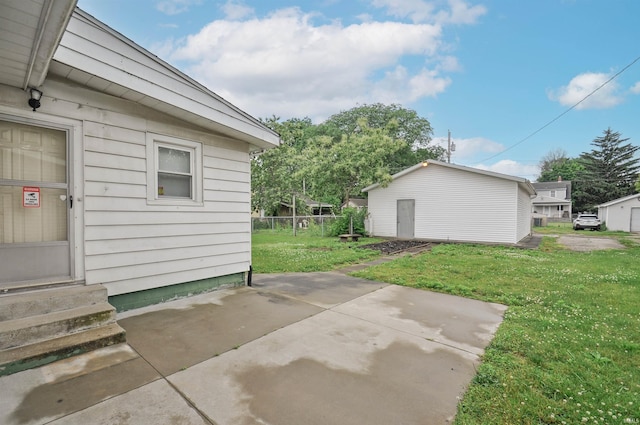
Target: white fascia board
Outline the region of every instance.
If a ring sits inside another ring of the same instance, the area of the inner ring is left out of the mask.
[[[599,205],[596,206],[598,207],[606,207],[632,199],[637,197],[640,201],[640,193],[634,193],[636,194],[629,195],[625,197],[616,199]]]
[[[31,54],[23,87],[25,90],[29,87],[38,87],[43,84],[47,74],[51,60],[66,28],[78,0],[46,0],[42,2],[42,10],[34,40]]]
[[[231,135],[260,148],[268,148],[278,146],[280,142],[279,135],[252,117],[218,96],[184,74],[83,11],[77,8],[53,58],[57,61],[113,83],[188,112],[195,120],[209,122],[212,129]]]

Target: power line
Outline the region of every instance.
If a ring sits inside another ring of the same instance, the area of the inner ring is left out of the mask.
[[[555,122],[582,103],[599,90],[603,87],[608,84],[633,65],[640,60],[640,55],[631,62],[598,87],[596,88],[579,101],[570,107],[538,129],[521,140],[500,152],[481,161],[482,162],[487,161],[496,157],[510,150],[523,143]]]

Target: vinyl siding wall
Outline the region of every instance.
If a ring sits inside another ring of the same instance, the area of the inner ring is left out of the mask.
[[[198,137],[203,144],[204,206],[181,206],[147,205],[146,168],[146,133],[139,130],[85,121],[85,263],[87,284],[101,283],[106,285],[111,295],[206,278],[247,271],[250,263],[250,173],[248,153],[240,151],[229,142],[222,142],[211,137]]]
[[[396,204],[398,199],[415,199],[415,238],[439,240],[499,243],[516,243],[517,231],[516,218],[518,206],[516,182],[436,165],[429,165],[396,179],[386,188],[377,187],[369,192],[369,211],[371,215],[372,232],[375,236],[388,237],[396,237]]]
[[[599,208],[598,213],[600,220],[606,224],[607,230],[630,232],[631,230],[631,216],[633,208],[640,208],[640,200],[637,196],[632,198],[606,207]]]
[[[72,155],[79,164],[74,175],[74,212],[77,222],[83,223],[74,234],[76,261],[82,271],[76,273],[76,279],[84,277],[87,284],[101,283],[108,287],[109,296],[248,271],[251,257],[250,212],[250,167],[247,143],[204,132],[188,124],[135,103],[105,95],[76,85],[56,77],[47,80],[43,88],[46,95],[36,117],[42,122],[59,117],[75,121],[79,133],[72,146]],[[147,203],[146,174],[146,136],[147,132],[202,143],[203,165],[203,206],[151,205]],[[0,86],[5,114],[15,109],[17,115],[26,115],[24,91]]]
[[[518,242],[531,234],[532,220],[532,207],[530,195],[523,189],[516,185],[518,205],[516,221],[517,219],[517,229],[516,242]]]

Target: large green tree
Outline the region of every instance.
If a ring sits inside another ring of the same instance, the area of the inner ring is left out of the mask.
[[[405,108],[397,104],[386,105],[379,103],[375,104],[358,106],[332,116],[319,126],[320,133],[331,137],[333,141],[337,142],[341,141],[343,136],[349,137],[360,133],[364,130],[360,123],[365,122],[368,129],[379,129],[393,140],[404,141],[402,145],[388,160],[389,171],[395,173],[428,159],[444,159],[445,149],[431,144],[433,131],[430,122],[425,118],[419,116],[416,111]]]
[[[579,211],[594,211],[597,205],[608,201],[629,195],[634,193],[635,185],[640,169],[640,158],[634,158],[640,147],[627,143],[628,138],[621,138],[620,133],[613,131],[609,128],[603,132],[603,136],[596,138],[590,143],[595,147],[591,151],[581,154],[578,160],[584,168],[577,176],[573,185],[575,189],[573,194],[574,210]]]
[[[566,152],[562,149],[556,149],[548,153],[540,160],[539,164],[541,171],[540,175],[537,180],[539,182],[557,181],[561,179],[565,181],[573,181],[576,177],[584,168],[580,161],[576,158],[569,158]]]
[[[321,136],[305,150],[304,154],[309,165],[307,171],[314,185],[309,189],[315,194],[322,195],[340,193],[343,201],[347,201],[354,196],[361,196],[361,189],[374,183],[388,184],[391,180],[390,160],[397,151],[405,147],[406,141],[390,137],[386,128],[370,128],[365,119],[360,119],[359,124],[360,131],[343,136],[338,142],[327,136]]]
[[[282,121],[276,116],[263,120],[268,127],[279,133],[282,145],[252,157],[251,166],[252,208],[256,210],[263,209],[267,215],[273,215],[279,206],[281,201],[290,202],[293,194],[298,194],[303,191],[305,162],[302,157],[302,152],[315,133],[316,128],[309,118],[293,119]]]

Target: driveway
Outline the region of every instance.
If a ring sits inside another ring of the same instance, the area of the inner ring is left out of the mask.
[[[616,240],[611,238],[605,237],[572,236],[567,235],[563,235],[558,238],[558,243],[574,251],[581,251],[585,252],[597,250],[618,249],[623,249],[626,247]]]
[[[0,424],[215,424],[219,425],[278,424],[448,424],[455,415],[457,403],[472,379],[484,350],[502,320],[506,306],[353,278],[337,273],[254,275],[254,286],[219,291],[120,314],[117,321],[127,330],[128,343],[100,350],[35,369],[0,378]]]

